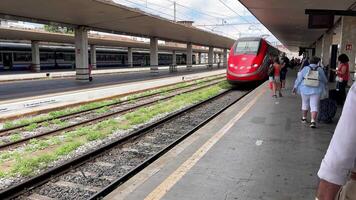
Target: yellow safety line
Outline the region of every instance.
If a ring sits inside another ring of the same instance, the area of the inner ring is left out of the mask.
[[[202,146],[187,160],[158,186],[144,199],[146,200],[159,200],[186,174],[212,147],[226,134],[243,115],[256,103],[258,99],[266,90],[264,89],[260,93],[256,95],[252,101],[251,101],[231,120]]]

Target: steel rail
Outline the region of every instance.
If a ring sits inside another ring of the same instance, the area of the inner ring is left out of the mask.
[[[123,114],[125,113],[142,107],[151,105],[163,100],[167,100],[172,98],[176,96],[178,94],[173,94],[160,99],[133,106],[125,109],[110,113],[106,114],[90,119],[84,120],[84,121],[69,125],[64,127],[52,130],[42,133],[23,138],[19,140],[2,144],[0,146],[0,151],[1,151],[12,146],[18,145],[23,143],[32,139],[39,138],[49,135],[52,135],[66,131],[69,131],[81,126],[88,125],[92,123],[102,121],[110,118],[117,115]],[[179,94],[184,94],[206,88],[217,84],[221,82],[213,82],[215,83],[208,84],[201,87],[200,87],[185,91]]]
[[[168,115],[154,122],[144,126],[142,128],[135,130],[128,135],[122,138],[114,140],[109,143],[88,152],[80,156],[67,161],[59,166],[53,167],[25,181],[1,191],[0,192],[0,199],[9,199],[17,197],[20,195],[44,184],[53,178],[63,174],[74,168],[78,167],[85,163],[90,161],[101,155],[107,151],[119,145],[123,145],[131,140],[139,137],[158,126],[175,118],[189,111],[199,107],[216,99],[230,92],[232,90],[227,90],[208,99],[175,112]],[[244,97],[248,92],[243,95],[204,121],[164,149],[148,159],[141,164],[120,178],[116,180],[108,186],[90,198],[92,199],[96,199],[104,196],[144,168],[157,159],[180,142],[227,109]]]
[[[162,92],[158,92],[142,96],[133,98],[134,99],[119,101],[121,102],[116,102],[105,105],[100,106],[93,108],[75,112],[66,114],[58,117],[53,117],[46,119],[40,120],[33,122],[20,125],[9,128],[4,129],[0,129],[0,135],[2,135],[7,132],[22,128],[23,128],[32,124],[33,123],[42,123],[48,121],[59,119],[61,119],[72,116],[92,111],[101,109],[101,108],[109,106],[113,106],[121,104],[126,103],[132,100],[137,100],[145,98],[150,97],[161,94],[161,93],[170,92],[179,89],[181,89],[195,85],[193,84],[185,86],[182,87],[176,88],[175,88]],[[211,79],[204,81],[200,82],[203,83],[219,79],[221,79],[224,77],[216,77],[218,78]],[[157,88],[155,89],[163,89],[163,88],[172,86],[175,84],[170,84],[172,85],[169,85]],[[190,83],[198,80],[192,80],[186,82]],[[136,93],[138,94],[145,91],[143,91]]]

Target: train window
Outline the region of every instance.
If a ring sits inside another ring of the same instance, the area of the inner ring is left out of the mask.
[[[48,59],[50,59],[54,60],[54,53],[48,53]]]
[[[76,58],[74,58],[74,54],[63,54],[63,57],[64,61],[72,61]]]
[[[47,61],[48,59],[48,53],[40,53],[40,61]]]
[[[31,61],[31,54],[29,53],[14,53],[14,61],[21,62],[27,61]]]
[[[62,59],[60,60],[64,59],[64,54],[62,53],[56,53],[56,59]]]
[[[257,54],[257,52],[259,48],[260,41],[238,41],[238,42],[235,48],[235,54]]]

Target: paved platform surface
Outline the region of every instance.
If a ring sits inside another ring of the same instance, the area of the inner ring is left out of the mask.
[[[78,83],[73,80],[71,83],[70,91],[65,91],[66,86],[64,88],[58,85],[58,90],[52,89],[58,92],[57,93],[35,96],[37,94],[43,94],[44,91],[52,91],[50,87],[56,87],[55,83],[49,82],[48,84],[38,85],[43,91],[34,88],[32,92],[31,86],[40,84],[36,82],[21,85],[25,88],[12,86],[6,90],[6,87],[0,84],[0,95],[2,89],[4,93],[13,91],[16,94],[21,91],[26,92],[26,88],[31,96],[23,98],[18,98],[10,100],[0,101],[0,120],[7,119],[13,117],[19,117],[26,114],[38,113],[42,111],[76,104],[80,103],[89,102],[112,97],[150,89],[168,85],[215,75],[220,75],[225,74],[226,70],[224,69],[219,70],[198,70],[186,72],[169,74],[164,75],[160,73],[155,75],[145,74],[141,74],[141,79],[132,74],[129,76],[124,76],[126,81],[117,81],[117,83],[112,82],[112,84],[107,86],[96,85],[92,83]],[[109,77],[103,77],[103,79],[109,79]],[[113,79],[117,79],[119,77],[112,77]]]
[[[105,86],[122,83],[132,82],[155,79],[165,77],[170,77],[174,76],[192,74],[211,71],[213,70],[209,69],[209,71],[206,67],[200,66],[202,67],[195,67],[188,71],[184,68],[185,69],[180,69],[175,73],[170,73],[168,70],[162,69],[157,73],[153,73],[149,71],[135,72],[116,74],[95,75],[93,82],[88,83],[88,82],[83,83],[75,80],[75,78],[52,79],[42,80],[31,80],[15,82],[0,82],[0,102],[6,100],[11,100],[19,98],[29,97],[41,95],[50,94],[61,92],[72,91],[97,87]],[[212,69],[217,71],[217,68]]]
[[[289,80],[284,98],[272,99],[266,83],[226,111],[144,170],[109,195],[104,199],[117,200],[121,199],[132,200],[142,199],[149,200],[157,199],[172,200],[255,200],[259,199],[268,200],[301,200],[314,199],[315,192],[318,179],[316,175],[322,158],[326,151],[336,125],[337,118],[333,124],[318,124],[318,129],[312,129],[307,125],[300,122],[300,113],[301,101],[299,97],[291,94],[292,80]]]

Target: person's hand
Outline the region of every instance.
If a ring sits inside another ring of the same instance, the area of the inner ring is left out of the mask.
[[[340,185],[337,185],[324,180],[320,180],[320,181],[317,193],[317,199],[320,200],[334,200],[337,194],[341,187]]]
[[[296,93],[296,88],[293,88],[292,93],[293,94],[295,95]]]

